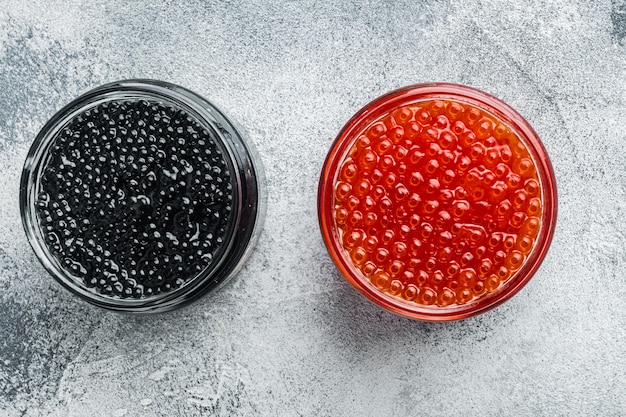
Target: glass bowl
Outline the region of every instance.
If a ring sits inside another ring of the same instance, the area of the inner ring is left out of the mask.
[[[163,312],[185,305],[224,284],[238,272],[251,252],[262,227],[265,203],[262,168],[259,157],[234,123],[211,103],[194,92],[166,82],[150,80],[125,80],[101,86],[75,99],[52,117],[38,134],[27,156],[20,184],[20,204],[23,226],[32,248],[47,271],[70,292],[93,304],[110,310],[132,313]]]
[[[318,193],[319,222],[325,245],[338,268],[352,285],[375,304],[401,315],[424,321],[450,321],[474,316],[500,305],[520,290],[535,273],[547,252],[555,229],[557,210],[556,182],[549,158],[537,134],[526,120],[510,106],[489,94],[467,86],[445,83],[429,83],[408,86],[388,93],[372,101],[354,115],[341,130],[332,145],[322,169]]]

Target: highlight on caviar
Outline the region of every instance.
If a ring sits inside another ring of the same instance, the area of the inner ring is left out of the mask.
[[[538,136],[528,122],[511,107],[491,95],[467,86],[444,83],[434,83],[409,86],[389,93],[375,100],[359,111],[341,131],[330,149],[321,174],[318,199],[319,222],[325,243],[338,268],[357,289],[375,303],[396,313],[421,320],[442,321],[461,319],[481,313],[502,303],[522,288],[536,271],[547,252],[555,228],[557,205],[555,177],[547,154]]]
[[[75,294],[98,306],[122,312],[161,312],[184,305],[227,282],[241,268],[260,232],[264,208],[262,172],[259,159],[238,128],[215,106],[197,94],[173,84],[151,80],[128,80],[105,85],[82,95],[57,113],[41,130],[28,154],[21,181],[20,198],[22,221],[30,243],[41,262],[54,278]]]

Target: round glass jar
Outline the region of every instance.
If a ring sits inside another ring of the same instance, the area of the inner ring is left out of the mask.
[[[501,304],[518,292],[530,279],[544,258],[554,233],[557,211],[556,181],[548,156],[537,134],[522,116],[501,100],[471,87],[446,83],[428,83],[401,88],[376,99],[357,112],[342,129],[332,145],[322,170],[318,194],[319,222],[325,244],[333,260],[348,281],[370,300],[395,313],[424,321],[450,321],[477,315]]]
[[[263,173],[259,157],[242,136],[241,130],[211,103],[191,91],[169,83],[151,80],[127,80],[101,86],[77,98],[53,116],[39,133],[27,156],[21,180],[20,203],[22,222],[29,241],[40,261],[53,277],[72,293],[97,306],[116,311],[134,313],[163,312],[188,304],[225,283],[241,269],[260,233],[264,215]]]

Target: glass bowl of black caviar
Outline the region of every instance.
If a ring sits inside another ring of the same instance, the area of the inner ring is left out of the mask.
[[[20,194],[21,217],[29,241],[38,258],[51,275],[70,291],[95,305],[115,311],[143,313],[167,311],[184,305],[221,286],[239,271],[257,239],[263,222],[264,203],[262,168],[255,150],[245,141],[239,128],[211,103],[191,91],[169,83],[151,80],[127,80],[104,85],[77,98],[52,117],[38,135],[28,154],[21,179]]]

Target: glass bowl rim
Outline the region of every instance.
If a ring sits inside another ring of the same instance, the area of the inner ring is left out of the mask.
[[[241,128],[237,125],[211,102],[193,91],[172,83],[149,79],[128,79],[105,84],[81,94],[55,113],[38,133],[30,148],[23,167],[20,185],[20,212],[22,223],[30,245],[41,263],[50,275],[65,288],[82,299],[100,307],[118,312],[145,313],[167,311],[189,303],[207,292],[224,284],[236,273],[250,253],[263,222],[263,199],[259,199],[259,181],[265,177],[256,151],[244,140]],[[110,101],[122,101],[126,99],[133,101],[147,100],[157,101],[188,112],[203,127],[212,132],[224,154],[225,161],[230,166],[233,188],[233,217],[229,223],[229,229],[219,254],[219,260],[191,277],[179,288],[153,296],[138,299],[107,296],[87,287],[60,266],[41,239],[39,227],[34,211],[33,186],[38,179],[42,162],[47,154],[50,143],[57,137],[59,131],[76,115],[95,107],[100,103]],[[241,173],[244,163],[250,165],[257,193],[253,195],[243,195],[246,179]],[[252,224],[242,225],[242,211],[250,209],[254,205]],[[228,259],[230,255],[239,256],[237,260]],[[256,198],[254,203],[245,199]]]
[[[437,322],[458,320],[474,316],[493,309],[511,298],[527,284],[542,263],[551,243],[555,230],[558,210],[556,180],[553,168],[546,150],[538,135],[528,121],[512,107],[495,96],[470,86],[445,82],[433,82],[408,85],[388,92],[372,100],[355,113],[338,133],[329,150],[321,170],[318,191],[318,220],[324,243],[333,261],[345,278],[367,299],[377,305],[399,315],[423,321]],[[485,293],[468,304],[429,308],[416,303],[405,302],[398,297],[391,296],[379,290],[357,271],[352,262],[343,255],[343,249],[337,241],[331,204],[334,200],[334,186],[339,165],[344,159],[348,147],[369,124],[400,106],[427,99],[458,100],[476,106],[494,115],[511,127],[526,146],[533,157],[542,189],[542,204],[541,227],[534,246],[524,263],[504,285],[492,292]]]

